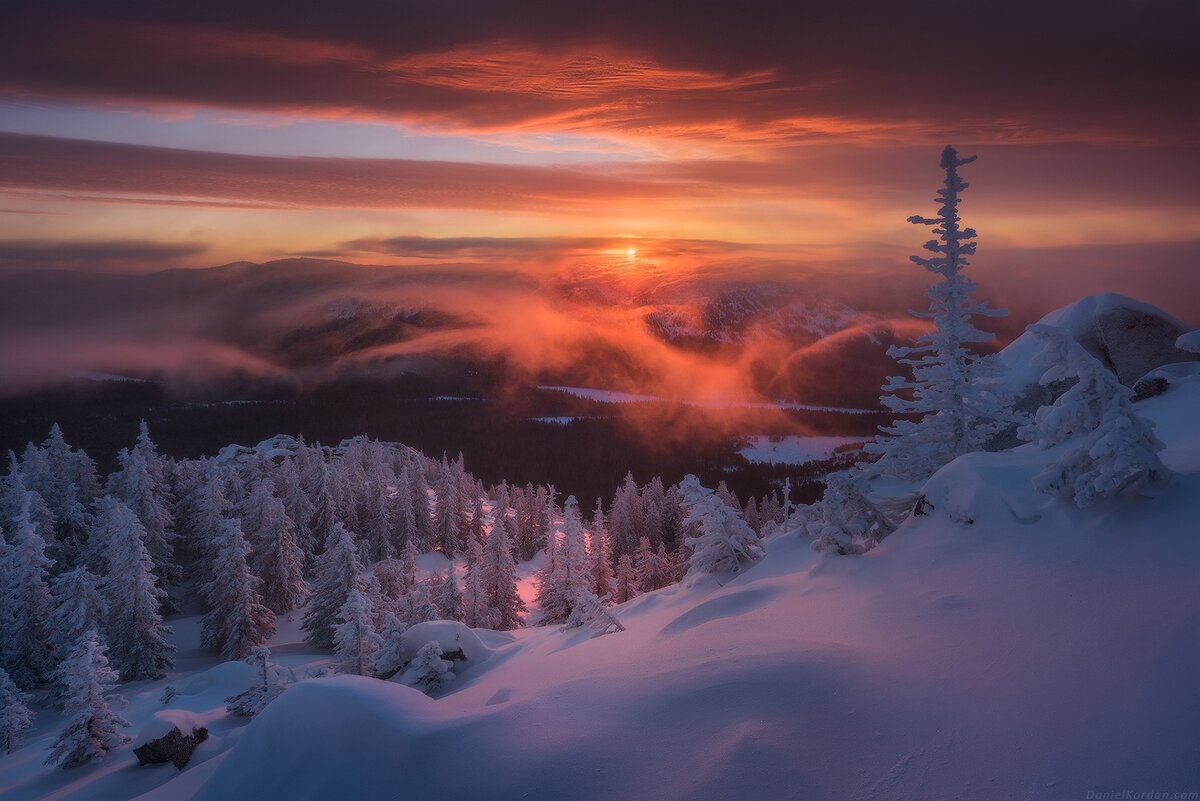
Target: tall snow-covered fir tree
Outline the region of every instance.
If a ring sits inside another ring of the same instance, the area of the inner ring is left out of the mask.
[[[376,632],[372,618],[374,609],[369,594],[353,588],[339,611],[334,630],[334,646],[337,657],[337,667],[340,672],[368,676],[373,675],[374,660],[373,656],[382,644],[381,636]]]
[[[466,553],[463,598],[463,622],[470,628],[497,628],[499,615],[490,605],[483,579],[484,544],[474,540],[469,545]]]
[[[596,507],[593,513],[590,535],[592,570],[592,583],[591,592],[602,601],[611,600],[613,594],[614,578],[610,538],[608,534],[602,499],[597,499]]]
[[[259,590],[262,581],[251,573],[248,562],[249,548],[237,519],[226,519],[214,548],[215,555],[211,582],[204,588],[210,609],[202,620],[201,645],[214,650],[227,660],[238,660],[246,658],[254,647],[268,641],[275,631],[274,614],[263,604]]]
[[[464,543],[460,537],[463,523],[463,500],[460,495],[460,490],[453,474],[453,470],[443,458],[435,489],[437,495],[434,520],[434,533],[437,546],[447,558],[452,558],[463,549]]]
[[[432,599],[441,619],[448,620],[462,621],[464,616],[464,597],[458,586],[453,564],[451,564],[444,575],[435,574],[431,579],[433,586],[431,592]],[[467,546],[469,551],[472,546]]]
[[[30,701],[29,696],[20,690],[4,670],[0,667],[0,754],[11,753],[22,745],[24,735],[32,725],[34,714],[28,705]]]
[[[538,601],[542,614],[542,623],[555,624],[566,623],[576,602],[592,587],[592,571],[587,556],[582,524],[576,499],[571,495],[564,503],[562,533],[557,539],[552,531],[547,546],[547,562],[538,576]]]
[[[183,506],[186,513],[184,524],[185,535],[181,544],[182,550],[188,561],[188,568],[184,576],[189,595],[198,596],[211,578],[214,545],[220,537],[223,524],[232,507],[226,496],[224,472],[216,460],[208,459],[202,461],[197,468],[197,476]]]
[[[173,521],[170,512],[170,493],[162,478],[162,466],[154,456],[152,461],[148,461],[148,455],[153,453],[152,442],[120,453],[121,469],[109,476],[105,492],[120,500],[136,514],[146,531],[145,543],[154,561],[155,573],[167,584],[178,578],[178,569],[174,559],[174,539]]]
[[[47,762],[68,769],[102,757],[130,740],[119,731],[132,725],[117,712],[127,704],[123,697],[112,693],[118,676],[109,666],[104,647],[94,631],[87,631],[56,671],[56,679],[64,689],[64,708],[66,712],[66,725],[52,746]]]
[[[981,449],[1011,418],[994,385],[986,381],[997,373],[990,357],[975,354],[968,346],[993,340],[994,336],[975,327],[973,318],[1006,315],[971,296],[977,285],[962,272],[976,251],[975,230],[960,226],[960,193],[969,186],[958,174],[958,168],[974,161],[975,157],[959,158],[955,149],[947,145],[939,162],[946,175],[943,186],[938,192],[939,215],[930,218],[917,215],[908,218],[912,224],[932,226],[937,238],[925,243],[924,248],[934,254],[930,257],[912,256],[911,261],[942,278],[925,293],[931,302],[929,312],[911,312],[914,316],[932,321],[933,330],[918,337],[916,346],[889,348],[888,354],[911,370],[912,377],[890,376],[884,386],[883,404],[894,413],[921,416],[918,420],[900,419],[881,429],[881,434],[864,449],[880,457],[869,471],[906,480],[922,480],[959,455]]]
[[[357,548],[351,535],[344,525],[337,522],[325,544],[325,551],[318,558],[315,564],[311,600],[304,618],[303,627],[308,642],[316,647],[329,648],[334,646],[334,630],[340,610],[353,590],[367,595],[368,590]]]
[[[95,465],[83,451],[73,450],[66,442],[58,424],[54,423],[47,438],[36,451],[36,464],[25,465],[31,489],[36,490],[46,503],[55,521],[53,539],[60,549],[56,557],[64,566],[77,564],[86,543],[90,520],[88,505],[95,496],[97,485]],[[47,532],[46,537],[49,542],[51,532]]]
[[[146,533],[141,521],[123,502],[108,494],[100,502],[100,514],[93,536],[97,537],[106,571],[102,587],[107,609],[106,641],[113,650],[113,665],[123,680],[160,678],[174,663],[175,649],[168,639],[173,630],[164,624],[160,610],[167,593],[158,584],[153,561],[144,540]]]
[[[649,592],[666,586],[672,582],[671,567],[667,558],[660,544],[659,549],[652,548],[648,537],[642,537],[634,554],[634,566],[638,576],[638,582],[643,592]]]
[[[757,536],[741,516],[740,509],[736,509],[714,492],[703,487],[695,476],[689,475],[679,485],[690,510],[684,522],[685,527],[695,525],[697,534],[686,539],[684,543],[693,549],[689,561],[688,573],[692,575],[707,573],[721,573],[738,572],[747,564],[757,560],[764,555]]]
[[[91,630],[99,632],[105,629],[107,618],[107,605],[94,576],[86,567],[80,566],[55,576],[50,586],[55,606],[47,620],[47,628],[55,642],[55,663],[61,663],[86,631]]]
[[[271,479],[274,485],[274,493],[283,503],[288,517],[295,525],[295,539],[302,552],[306,557],[313,552],[312,523],[314,506],[304,488],[298,464],[299,456],[283,459],[273,472]]]
[[[1133,390],[1121,384],[1117,376],[1086,351],[1065,328],[1037,323],[1027,329],[1045,344],[1034,365],[1044,370],[1041,380],[1043,384],[1071,378],[1077,379],[1052,405],[1040,407],[1033,421],[1020,429],[1021,436],[1043,449],[1075,439],[1081,440],[1079,444],[1047,466],[1034,479],[1035,486],[1042,493],[1072,500],[1082,508],[1099,500],[1170,478],[1171,474],[1157,455],[1165,446],[1153,433],[1153,423],[1138,415],[1132,405]]]
[[[493,522],[492,529],[482,550],[482,563],[480,569],[480,579],[486,599],[486,606],[495,612],[491,617],[496,630],[510,630],[521,627],[526,606],[517,589],[518,580],[512,541],[506,524]]]
[[[263,603],[274,612],[284,614],[302,605],[308,594],[308,586],[304,578],[304,554],[297,540],[295,524],[287,514],[284,502],[273,493],[273,484],[261,480],[246,503],[252,511],[243,521],[253,540],[251,564],[262,583],[260,593]]]
[[[618,560],[613,589],[613,603],[618,604],[631,600],[640,594],[636,571],[633,565],[632,557],[628,554],[623,554]]]
[[[54,639],[47,623],[55,606],[48,584],[50,562],[45,553],[46,547],[37,525],[30,517],[30,507],[36,493],[26,492],[18,513],[12,523],[11,538],[4,550],[3,562],[0,566],[0,664],[21,688],[31,689],[45,682],[54,667]]]

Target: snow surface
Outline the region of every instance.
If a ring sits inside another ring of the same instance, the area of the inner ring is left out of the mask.
[[[748,461],[754,463],[787,464],[800,464],[827,459],[838,447],[863,443],[862,438],[830,436],[795,436],[775,437],[756,435],[747,438],[748,444],[737,451]]]
[[[308,799],[689,799],[1076,799],[1129,792],[1200,790],[1200,636],[1200,424],[1200,383],[1181,383],[1136,406],[1167,445],[1161,457],[1180,477],[1153,498],[1120,498],[1083,510],[1033,495],[1027,479],[1056,452],[1031,448],[962,457],[939,471],[924,488],[934,509],[907,521],[871,553],[860,557],[821,556],[796,532],[770,538],[765,559],[723,585],[711,576],[642,596],[614,609],[627,631],[596,637],[591,630],[527,629],[505,634],[474,632],[489,654],[434,699],[399,684],[349,676],[302,679],[247,726],[224,715],[223,698],[249,685],[251,668],[243,663],[215,664],[197,649],[196,618],[173,619],[181,662],[168,680],[123,685],[135,731],[153,719],[165,683],[180,689],[171,706],[199,716],[214,734],[181,774],[169,766],[137,768],[127,747],[101,763],[66,771],[41,766],[61,719],[43,707],[25,748],[0,760],[0,792],[7,801],[38,798],[167,801],[304,801]],[[301,672],[327,665],[329,655],[305,650],[294,620],[284,620],[271,646],[275,660]]]

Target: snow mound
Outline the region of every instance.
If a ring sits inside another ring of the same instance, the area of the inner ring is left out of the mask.
[[[437,727],[429,722],[431,701],[421,692],[407,687],[356,676],[341,676],[298,683],[257,716],[196,798],[200,801],[232,801],[236,799],[287,799],[297,801],[343,798],[364,801],[369,799],[424,798],[433,796],[416,790],[412,780],[425,751],[415,742],[419,735],[431,733]]]
[[[413,658],[421,647],[432,641],[437,641],[445,653],[461,650],[468,663],[477,664],[484,661],[492,654],[492,649],[485,645],[477,634],[461,622],[453,621],[429,621],[416,624],[408,629],[402,634],[400,654],[402,659],[407,661]]]
[[[991,453],[980,452],[964,455],[942,468],[927,481],[922,493],[928,505],[926,513],[943,515],[953,521],[968,525],[1015,521],[1022,524],[1029,524],[1039,519],[1048,499],[1037,494],[1033,486],[1033,478],[1046,462],[1045,453],[1028,449],[1021,449],[1013,452]]]

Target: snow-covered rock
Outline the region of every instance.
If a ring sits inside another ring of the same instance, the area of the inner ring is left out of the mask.
[[[1175,343],[1190,327],[1156,307],[1119,294],[1109,293],[1089,296],[1045,315],[1038,323],[1063,327],[1090,353],[1115,372],[1123,384],[1130,386],[1149,371],[1164,364],[1185,361]],[[1001,351],[998,358],[1007,370],[1006,382],[1019,397],[1035,387],[1040,376],[1033,362],[1042,346],[1034,336],[1026,332]],[[1038,401],[1044,400],[1039,392]]]
[[[467,662],[473,665],[483,662],[492,653],[492,649],[485,645],[474,631],[459,621],[429,621],[416,624],[405,631],[401,639],[401,656],[404,661],[411,660],[422,646],[432,641],[438,642],[444,653],[449,654],[456,651],[461,651]]]

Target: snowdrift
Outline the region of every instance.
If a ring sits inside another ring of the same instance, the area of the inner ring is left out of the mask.
[[[300,683],[251,725],[196,798],[221,799],[569,798],[574,799],[895,798],[1085,798],[1089,791],[1187,791],[1199,788],[1200,620],[1200,433],[1194,420],[1200,385],[1180,384],[1139,406],[1169,446],[1162,457],[1181,479],[1155,499],[1120,499],[1084,511],[1033,496],[1025,480],[1052,452],[975,454],[946,466],[926,487],[935,509],[911,520],[865,557],[822,557],[794,533],[773,538],[764,561],[724,586],[711,579],[642,596],[617,610],[628,631],[596,638],[550,629],[521,631],[445,697],[435,701],[395,684],[349,677]]]

